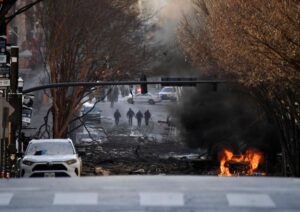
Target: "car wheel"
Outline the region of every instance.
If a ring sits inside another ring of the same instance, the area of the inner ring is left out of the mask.
[[[150,99],[149,101],[148,99],[148,103],[152,105],[155,104],[154,100]]]
[[[134,99],[130,98],[126,101],[130,104],[133,104],[133,100]]]
[[[177,100],[177,98],[176,97],[172,97],[170,100],[172,101],[170,102],[176,102]]]

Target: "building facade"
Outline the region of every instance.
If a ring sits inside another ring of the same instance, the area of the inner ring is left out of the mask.
[[[41,11],[42,7],[42,3],[39,3],[25,12],[20,14],[13,19],[8,25],[7,31],[8,37],[8,42],[12,45],[19,46],[19,51],[20,61],[19,65],[21,70],[24,69],[32,69],[39,65],[42,61],[41,60],[41,55],[42,39],[43,35],[41,26],[39,22],[39,18],[38,17]],[[31,0],[23,0],[21,1],[17,1],[13,9],[15,11],[27,5],[33,1]]]

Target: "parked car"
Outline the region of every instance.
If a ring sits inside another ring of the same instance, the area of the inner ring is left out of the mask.
[[[93,127],[92,129],[89,129],[89,131],[84,132],[76,133],[76,138],[74,142],[75,148],[77,144],[78,145],[81,145],[90,144],[95,142],[100,143],[107,142],[108,140],[107,136],[101,128],[97,129],[98,130],[93,131]],[[86,127],[88,128],[88,126]]]
[[[101,111],[98,107],[94,106],[94,104],[85,103],[83,106],[82,110],[81,111],[81,115],[83,118],[83,120],[84,122],[89,121],[94,121],[100,123],[101,123]]]
[[[163,87],[159,93],[160,98],[163,100],[171,100],[176,101],[177,99],[177,95],[175,87]]]
[[[160,96],[149,93],[143,94],[140,93],[135,95],[132,97],[134,98],[130,97],[127,99],[127,102],[131,104],[136,103],[145,103],[154,104],[160,102],[161,102]]]
[[[84,153],[77,154],[75,148],[71,139],[40,139],[38,140],[31,140],[28,145],[24,155],[20,162],[20,173],[22,177],[71,177],[80,176],[82,168],[82,161],[80,156]]]

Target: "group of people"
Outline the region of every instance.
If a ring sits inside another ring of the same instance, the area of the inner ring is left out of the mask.
[[[149,121],[151,117],[151,113],[147,110],[143,113],[139,110],[136,114],[130,107],[128,111],[126,114],[126,115],[128,119],[129,126],[132,126],[133,121],[133,117],[135,117],[137,119],[138,127],[141,127],[143,117],[145,120],[145,125],[147,126],[149,125]],[[121,119],[121,114],[117,108],[115,112],[114,111],[115,124],[118,125],[119,123],[120,117]]]

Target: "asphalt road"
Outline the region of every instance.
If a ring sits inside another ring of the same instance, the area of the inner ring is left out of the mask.
[[[155,139],[160,140],[170,136],[175,137],[177,136],[177,131],[173,129],[169,129],[166,123],[161,123],[158,121],[166,121],[167,117],[170,112],[170,108],[176,105],[178,103],[167,100],[151,105],[147,103],[140,103],[130,104],[126,101],[128,97],[125,97],[114,104],[114,105],[111,109],[110,102],[100,102],[96,105],[101,111],[101,124],[91,121],[86,121],[86,126],[89,132],[99,133],[99,129],[102,127],[106,130],[108,130],[117,134],[127,130],[127,132],[131,132],[137,135],[141,135],[150,137],[154,137]],[[142,120],[142,126],[139,128],[137,125],[137,120],[134,116],[133,121],[133,126],[130,127],[128,124],[128,119],[126,115],[130,107],[136,114],[139,110],[143,113],[148,109],[151,114],[151,118],[147,127],[143,118]],[[117,108],[120,111],[121,115],[119,126],[115,125],[114,117],[114,113]],[[86,129],[82,127],[83,128],[78,129],[77,133],[88,133]]]
[[[139,109],[143,114],[147,109],[151,112],[152,118],[151,116],[153,122],[157,123],[158,120],[163,120],[165,121],[168,115],[169,111],[169,109],[173,106],[177,104],[176,102],[172,102],[168,100],[165,100],[161,102],[151,105],[147,103],[140,103],[130,104],[125,100],[129,97],[125,97],[114,104],[113,108],[110,107],[110,103],[108,102],[101,102],[96,105],[103,111],[103,115],[104,117],[108,117],[114,120],[113,115],[116,109],[120,109],[119,110],[121,114],[120,123],[128,123],[128,118],[127,120],[126,114],[129,108],[133,108],[131,109],[136,113],[137,113]],[[137,122],[135,118],[134,119],[133,125],[137,127]],[[142,123],[143,125],[144,123],[144,118]]]
[[[37,212],[44,211],[79,211],[83,212],[96,211],[171,211],[250,211],[300,211],[300,179],[290,178],[246,177],[217,177],[183,176],[114,176],[112,177],[94,177],[54,179],[22,179],[0,180],[0,211],[5,212],[20,211],[24,212],[31,211]]]

